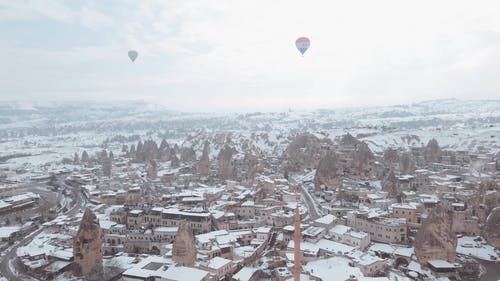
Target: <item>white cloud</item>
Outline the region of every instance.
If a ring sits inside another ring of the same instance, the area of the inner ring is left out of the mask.
[[[0,0],[0,20],[24,20],[43,19],[47,19],[64,22],[71,22],[75,16],[73,11],[61,1],[55,0],[18,0],[14,1],[4,0]]]
[[[86,7],[82,7],[79,14],[82,25],[90,29],[96,30],[103,29],[107,29],[111,28],[112,29],[116,28],[115,22],[112,18],[97,10],[93,8]]]
[[[106,91],[110,97],[129,98],[135,95],[187,110],[266,109],[296,107],[322,107],[343,105],[396,103],[441,97],[492,98],[500,89],[500,80],[491,78],[500,70],[500,4],[495,1],[359,1],[214,1],[122,1],[114,3],[111,13],[98,5],[68,8],[63,2],[49,1],[47,6],[26,7],[22,4],[0,4],[0,15],[21,19],[44,17],[64,22],[78,20],[83,26],[108,36],[110,42],[61,51],[28,50],[9,45],[16,55],[5,59],[9,64],[27,67],[16,71],[18,77],[2,82],[6,88],[19,93],[65,91],[67,96],[82,97],[82,91],[87,97],[98,98]],[[295,49],[294,40],[304,34],[312,39],[311,47],[303,59]],[[126,51],[133,48],[141,54],[133,65],[126,59]],[[36,80],[37,75],[44,78],[30,85],[22,85],[22,79],[28,77]]]

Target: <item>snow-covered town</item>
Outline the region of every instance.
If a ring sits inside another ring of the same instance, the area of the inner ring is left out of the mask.
[[[0,281],[500,281],[500,0],[459,1],[343,0],[313,1],[289,0],[0,0]]]
[[[500,103],[495,101],[471,101],[447,100],[400,106],[324,111],[241,114],[192,114],[172,112],[143,103],[111,104],[88,104],[77,109],[70,104],[35,104],[3,103],[0,107],[0,119],[10,121],[0,127],[0,280],[53,280],[192,281],[225,280],[245,281],[284,280],[395,281],[426,280],[497,280],[500,257]]]

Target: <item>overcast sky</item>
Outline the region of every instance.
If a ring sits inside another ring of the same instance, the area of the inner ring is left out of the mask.
[[[200,111],[274,110],[337,107],[341,106],[394,104],[441,98],[490,99],[500,97],[500,1],[439,1],[370,0],[364,1],[224,0],[175,0],[141,1],[109,0],[82,1],[34,0],[0,0],[0,100],[125,100],[130,99],[150,101],[178,110]],[[311,38],[311,46],[303,58],[295,48],[294,40],[302,35]],[[140,53],[134,64],[126,56],[130,48]]]

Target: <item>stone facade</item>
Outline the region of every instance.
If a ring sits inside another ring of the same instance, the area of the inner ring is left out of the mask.
[[[407,242],[407,233],[408,231],[406,219],[397,218],[377,217],[371,218],[363,213],[349,212],[347,215],[347,225],[357,230],[363,231],[370,234],[370,239],[371,241],[387,243],[406,244]]]
[[[407,204],[401,204],[397,203],[399,204],[393,204],[392,207],[392,213],[393,217],[406,219],[409,228],[419,229],[421,225],[421,218],[420,214],[423,210],[420,210],[420,206],[416,207],[418,206]]]
[[[83,216],[79,229],[73,242],[73,251],[75,276],[87,276],[102,273],[103,268],[102,261],[102,234],[98,219],[91,209],[87,208]]]

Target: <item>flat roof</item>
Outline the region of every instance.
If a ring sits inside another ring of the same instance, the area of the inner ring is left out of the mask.
[[[218,269],[232,262],[231,260],[219,257],[214,257],[214,258],[210,260],[207,266],[208,267],[214,269]]]
[[[431,266],[435,268],[439,268],[444,269],[444,268],[448,269],[455,268],[457,267],[455,265],[448,262],[449,261],[441,260],[429,260],[428,263]]]

